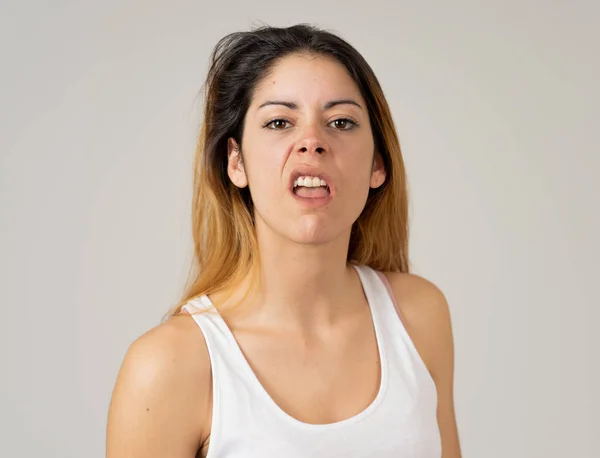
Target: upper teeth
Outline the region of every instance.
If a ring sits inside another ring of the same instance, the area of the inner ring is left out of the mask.
[[[309,187],[327,186],[326,181],[318,177],[302,176],[298,177],[294,183],[294,187],[300,186]]]

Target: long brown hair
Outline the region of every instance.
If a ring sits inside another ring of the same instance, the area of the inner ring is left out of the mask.
[[[398,138],[388,104],[374,72],[359,52],[342,38],[331,32],[306,24],[299,24],[285,28],[262,26],[252,31],[230,33],[218,42],[211,55],[209,71],[204,86],[204,114],[195,156],[192,208],[192,230],[194,245],[194,256],[185,288],[180,301],[167,312],[164,318],[180,313],[182,306],[191,299],[220,290],[229,290],[250,273],[254,285],[259,282],[259,252],[254,225],[253,203],[248,188],[238,189],[227,176],[227,138],[232,137],[241,148],[245,114],[249,106],[256,86],[280,59],[290,54],[322,55],[335,59],[345,67],[357,85],[367,105],[376,149],[381,155],[386,172],[386,180],[379,188],[371,188],[364,209],[352,227],[346,262],[368,265],[377,270],[409,272],[408,241],[408,195],[405,169]]]

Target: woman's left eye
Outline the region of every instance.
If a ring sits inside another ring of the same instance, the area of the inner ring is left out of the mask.
[[[352,120],[348,118],[340,118],[331,122],[331,124],[338,123],[336,128],[339,130],[350,130],[356,127],[358,124]]]
[[[348,118],[340,118],[328,123],[333,124],[336,130],[344,130],[348,131],[358,126],[358,123]],[[284,130],[288,127],[285,126],[290,122],[284,119],[278,118],[270,121],[266,123],[263,127],[268,128],[272,130]]]

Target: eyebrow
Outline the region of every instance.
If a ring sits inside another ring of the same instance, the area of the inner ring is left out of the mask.
[[[363,108],[359,103],[354,100],[350,99],[342,99],[338,100],[333,100],[328,102],[324,104],[323,109],[327,110],[334,107],[338,105],[342,105],[347,104],[356,106],[362,110]],[[271,101],[267,101],[261,104],[257,109],[257,110],[266,106],[273,105],[281,105],[285,106],[290,109],[294,110],[298,110],[298,104],[293,102],[277,100],[273,100]]]

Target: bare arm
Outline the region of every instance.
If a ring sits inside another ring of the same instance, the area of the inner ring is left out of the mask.
[[[418,351],[426,365],[436,385],[438,398],[437,419],[441,436],[442,448],[442,458],[461,458],[461,452],[454,406],[454,350],[451,320],[448,303],[442,291],[429,281],[416,275],[393,273],[386,273],[391,285],[394,295],[397,299],[399,311],[405,326]]]
[[[116,381],[108,414],[106,450],[106,458],[165,458],[194,458],[203,441],[210,415],[210,365],[207,349],[201,333],[190,317],[177,316],[149,331],[140,337],[129,347]]]

